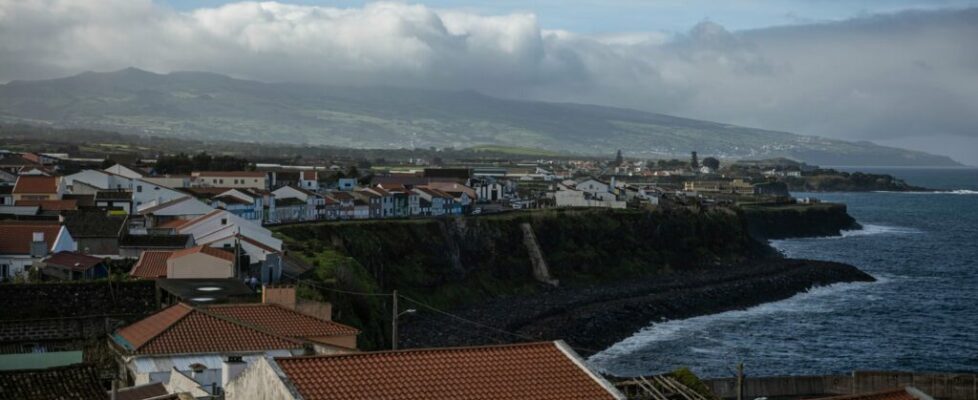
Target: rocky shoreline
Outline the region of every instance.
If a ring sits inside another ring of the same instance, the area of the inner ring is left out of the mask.
[[[450,311],[454,315],[482,325],[476,325],[418,307],[416,314],[401,318],[400,347],[457,346],[541,340],[563,339],[585,354],[599,351],[629,336],[654,321],[687,318],[739,309],[788,298],[813,287],[845,282],[875,281],[873,277],[850,265],[822,261],[776,258],[772,257],[736,265],[715,265],[622,282],[613,282],[581,287],[568,286],[543,290],[535,294],[503,297]]]

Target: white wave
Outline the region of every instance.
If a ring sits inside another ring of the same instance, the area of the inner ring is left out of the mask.
[[[816,287],[785,300],[762,304],[751,308],[701,316],[686,319],[672,320],[654,323],[631,336],[592,356],[587,360],[589,364],[600,370],[617,358],[642,351],[654,343],[674,340],[684,336],[695,335],[706,330],[713,324],[735,323],[743,320],[762,317],[773,314],[801,314],[832,313],[835,306],[845,306],[846,301],[838,299],[840,293],[847,292],[873,284],[872,282],[855,282]],[[699,349],[702,353],[705,349]]]
[[[861,236],[885,234],[918,234],[923,232],[917,229],[893,226],[867,224],[863,224],[862,229],[852,230],[845,230],[841,231],[841,237],[844,238],[848,237]]]
[[[957,195],[973,195],[978,194],[978,190],[960,189],[954,189],[950,190],[924,191],[903,192],[893,191],[875,191],[875,193],[888,193],[899,194],[922,195],[944,195],[948,194]]]

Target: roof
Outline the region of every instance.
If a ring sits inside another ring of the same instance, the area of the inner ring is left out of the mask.
[[[116,395],[116,400],[143,400],[168,395],[169,393],[164,385],[160,382],[153,382],[146,384],[118,389]]]
[[[507,345],[454,348],[442,348],[273,359],[303,398],[312,399],[338,398],[349,399],[476,399],[609,399],[624,398],[605,381],[584,368],[582,362],[559,341]]]
[[[267,173],[259,171],[200,171],[192,173],[194,176],[207,177],[242,177],[265,178]]]
[[[191,235],[178,234],[180,235],[126,235],[121,238],[119,243],[121,247],[156,248],[171,248],[176,249],[185,248],[187,243],[191,240]]]
[[[2,221],[0,224],[0,254],[30,254],[32,240],[34,232],[43,232],[45,241],[49,249],[53,246],[61,227],[57,222],[37,221]]]
[[[277,335],[229,318],[219,316],[193,307],[184,303],[179,303],[117,331],[113,338],[122,347],[135,354],[177,354],[257,351],[296,349],[304,346],[301,341]]]
[[[174,251],[170,257],[170,258],[174,259],[192,254],[202,253],[214,257],[233,262],[234,258],[234,254],[230,252],[213,247],[201,245],[185,249]]]
[[[130,271],[130,275],[134,277],[152,279],[159,278],[167,276],[167,261],[173,253],[172,251],[145,251],[141,253],[139,258]]]
[[[65,214],[64,219],[64,224],[73,238],[92,237],[119,237],[125,229],[126,217],[122,216],[110,216],[104,211],[76,211]]]
[[[932,400],[930,396],[913,387],[909,386],[904,388],[896,388],[878,392],[837,396],[824,398],[821,400],[909,400]]]
[[[190,219],[181,219],[173,219],[162,223],[157,225],[156,228],[167,229],[177,229],[182,226],[190,222]]]
[[[278,305],[258,303],[239,304],[217,305],[206,307],[208,312],[230,318],[263,328],[278,335],[295,338],[304,338],[355,335],[361,332],[353,327],[321,319],[292,310]]]
[[[14,187],[13,192],[15,194],[28,193],[40,193],[53,194],[58,192],[58,183],[59,177],[41,176],[19,176]]]
[[[94,365],[77,364],[75,365],[43,369],[27,370],[0,371],[0,398],[9,399],[56,400],[69,399],[98,399],[103,400],[109,398],[101,386],[97,369]]]
[[[276,207],[281,207],[302,206],[307,205],[307,202],[296,198],[287,198],[283,199],[276,200]]]
[[[63,267],[77,271],[85,271],[104,262],[104,259],[83,254],[76,252],[61,251],[50,256],[43,260],[45,264],[50,265]]]
[[[43,211],[65,211],[76,210],[78,209],[77,200],[72,199],[70,200],[20,200],[16,201],[16,205],[21,206],[38,206]]]

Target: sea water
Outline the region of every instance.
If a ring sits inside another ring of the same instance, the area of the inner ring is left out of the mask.
[[[837,261],[852,264],[876,277],[878,282],[841,284],[817,288],[785,300],[742,310],[653,324],[590,358],[589,363],[600,370],[622,376],[666,372],[685,365],[704,377],[731,377],[736,364],[743,361],[747,373],[754,376],[846,373],[856,369],[978,372],[978,169],[902,169],[857,168],[853,170],[893,174],[913,184],[941,190],[935,193],[804,193],[799,195],[848,204],[849,211],[865,229],[844,232],[842,236],[774,241],[772,245],[790,257]]]

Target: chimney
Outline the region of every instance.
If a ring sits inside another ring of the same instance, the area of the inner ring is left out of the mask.
[[[262,304],[276,304],[288,309],[294,310],[296,307],[296,290],[295,286],[289,285],[267,285],[263,287],[262,294]]]
[[[31,245],[30,248],[30,253],[31,257],[39,258],[47,256],[49,250],[46,242],[44,238],[44,232],[33,232]]]
[[[238,376],[247,368],[247,364],[240,355],[230,355],[223,363],[222,369],[221,384],[222,387],[226,388],[231,380],[235,379]]]

